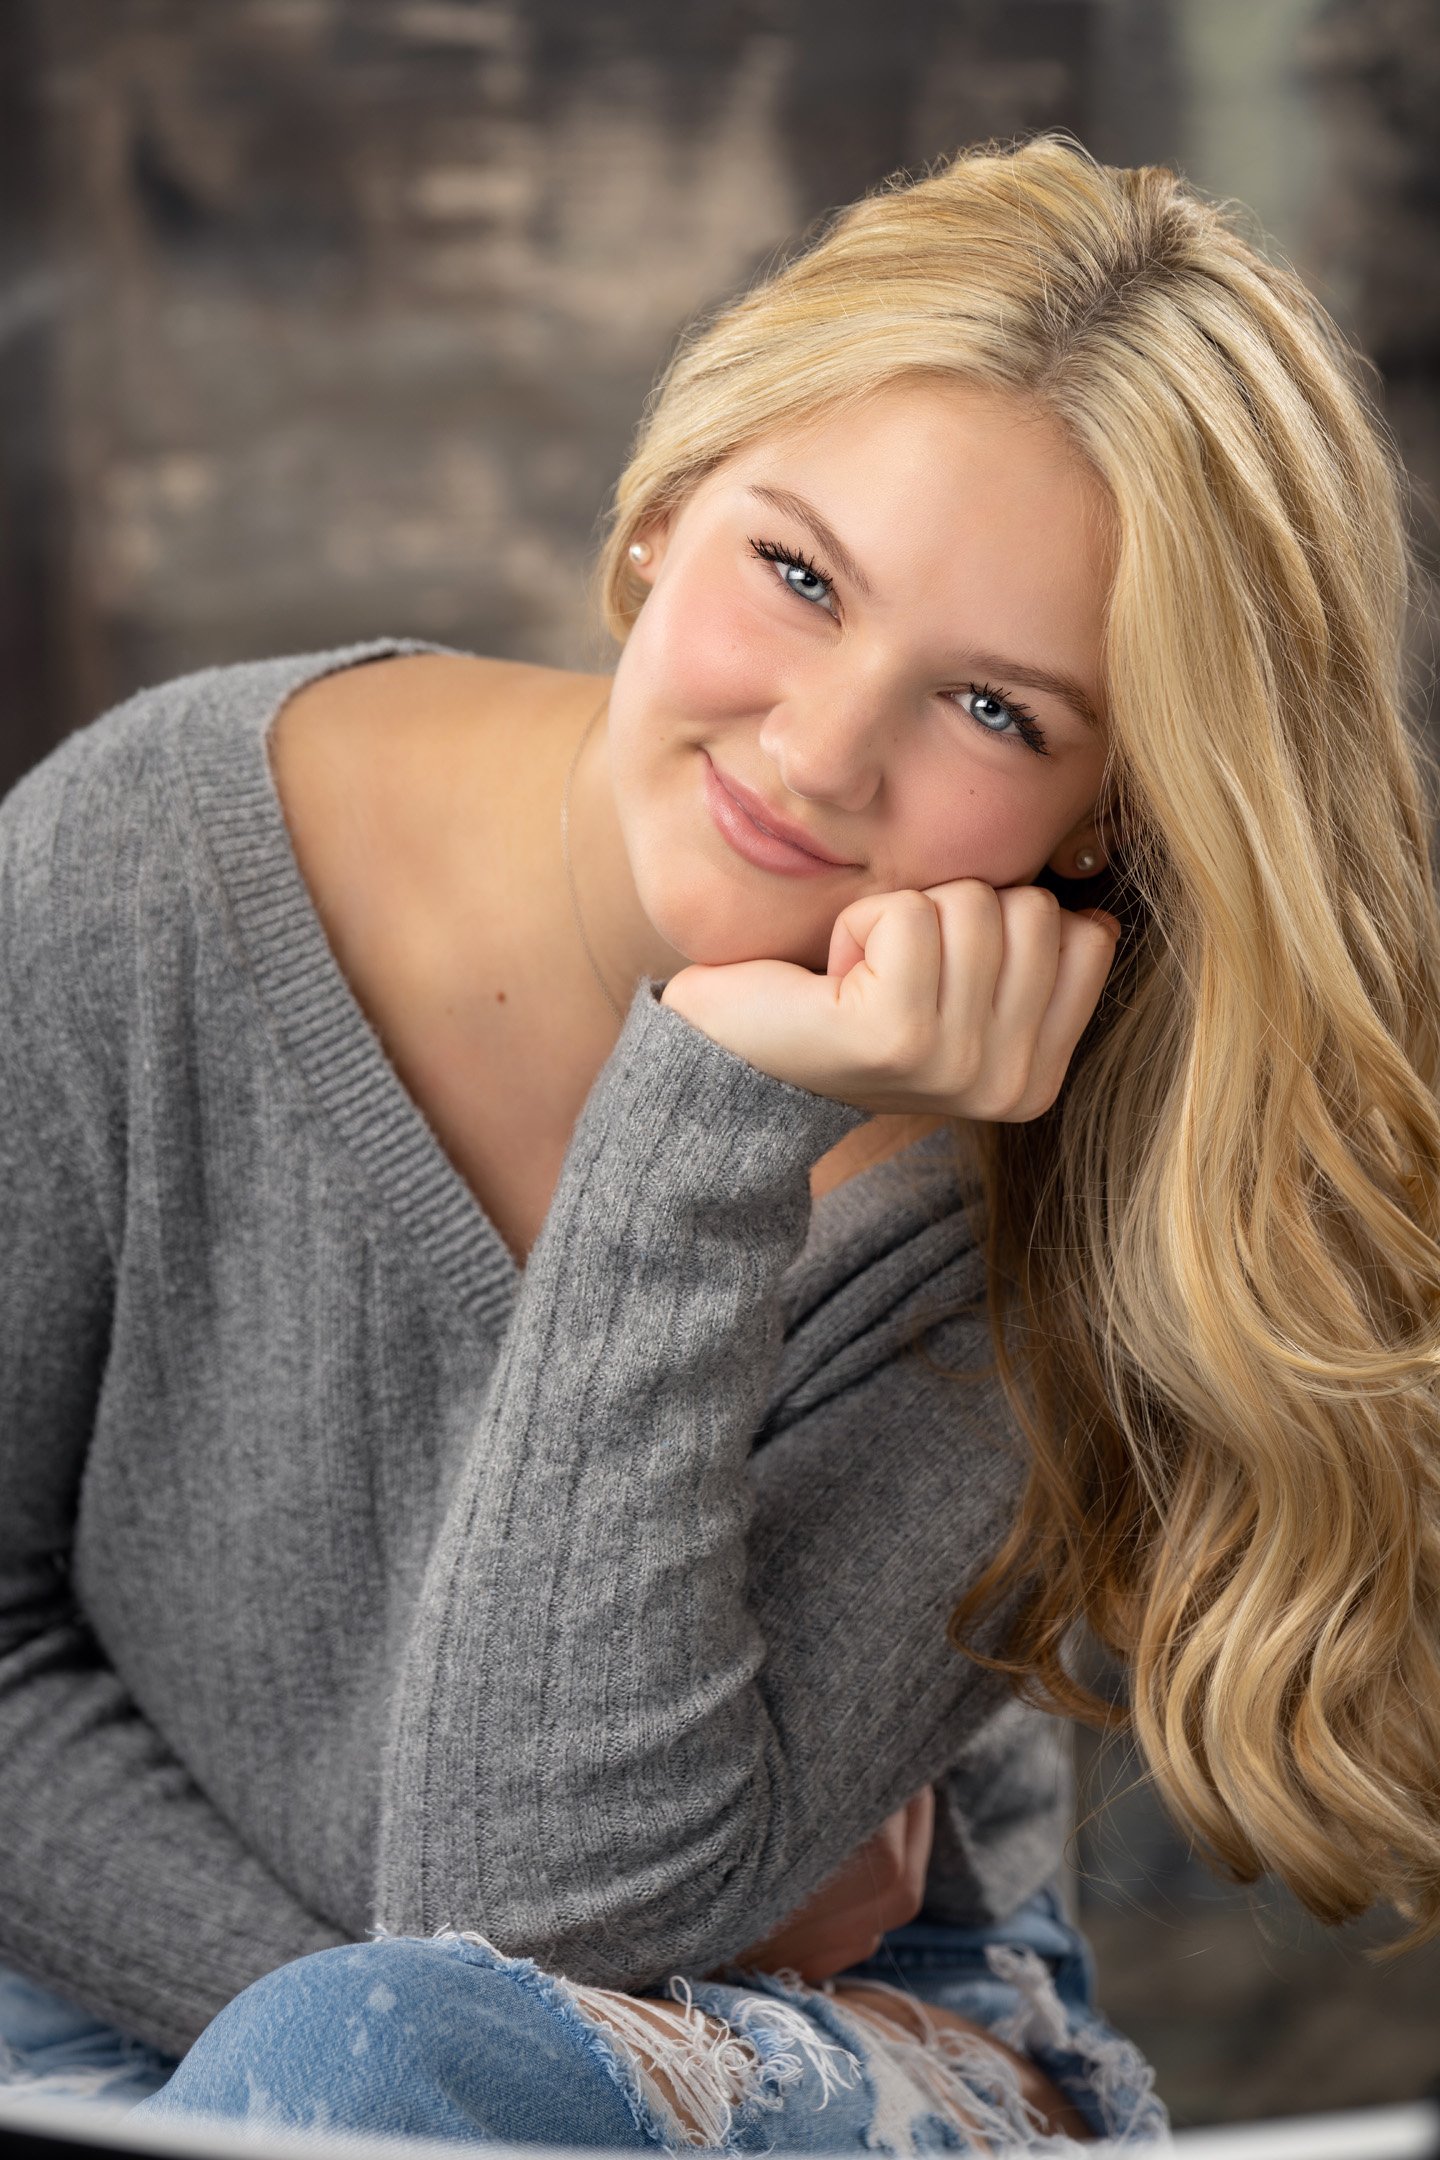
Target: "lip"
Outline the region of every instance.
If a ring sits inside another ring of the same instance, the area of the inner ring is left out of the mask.
[[[705,756],[705,791],[712,818],[728,843],[754,866],[793,876],[813,876],[855,866],[821,853],[794,834],[795,829],[783,826],[761,799],[729,777],[721,778],[707,752]]]

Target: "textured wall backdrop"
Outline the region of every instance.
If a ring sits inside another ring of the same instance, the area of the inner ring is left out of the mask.
[[[902,0],[828,0],[822,13],[759,0],[679,7],[665,0],[237,0],[203,10],[181,0],[11,0],[0,23],[0,786],[63,732],[134,686],[193,665],[392,630],[584,668],[598,661],[583,594],[593,529],[652,378],[684,319],[732,291],[816,216],[885,176],[978,139],[1064,124],[1117,161],[1170,157],[1212,188],[1246,197],[1387,363],[1407,444],[1423,474],[1437,474],[1433,103],[1440,44],[1427,0],[1266,0]]]
[[[0,21],[0,791],[62,735],[138,685],[214,662],[397,632],[583,669],[608,664],[585,599],[594,530],[650,384],[685,319],[731,292],[819,215],[884,178],[973,141],[1063,124],[1114,162],[1173,161],[1211,191],[1244,199],[1382,364],[1389,415],[1421,487],[1416,517],[1432,559],[1440,456],[1439,16],[1430,0],[828,0],[822,9],[754,0],[285,0],[8,0]],[[1374,1929],[1324,1939],[1281,1899],[1212,1887],[1128,1778],[1121,1752],[1084,1747],[1089,1797],[1110,1805],[1079,1841],[1086,1921],[1098,1945],[1106,2005],[1152,2052],[1177,2115],[1196,2121],[1413,2096],[1440,2068],[1440,1954],[1376,1970],[1359,1953]]]

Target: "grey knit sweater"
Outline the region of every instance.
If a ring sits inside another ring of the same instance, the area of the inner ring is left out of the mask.
[[[1014,1510],[1022,1468],[997,1383],[945,1377],[906,1343],[926,1312],[967,1304],[924,1336],[939,1366],[986,1362],[976,1196],[957,1186],[948,1133],[933,1134],[811,1204],[808,1170],[864,1114],[762,1074],[658,1002],[662,984],[642,982],[574,1131],[547,1220],[521,1272],[400,1082],[338,969],[292,853],[264,748],[269,721],[303,680],[425,643],[389,640],[207,671],[140,693],[61,745],[0,808],[0,1960],[178,2054],[231,1997],[273,1966],[373,1929],[427,1934],[450,1922],[588,1982],[635,1987],[718,1964],[769,1930],[926,1780],[941,1786],[928,1912],[953,1920],[1000,1915],[1055,1870],[1069,1815],[1063,1732],[945,1644],[945,1616]]]

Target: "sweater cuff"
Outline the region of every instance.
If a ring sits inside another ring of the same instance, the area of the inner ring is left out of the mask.
[[[810,1202],[808,1169],[871,1113],[765,1074],[660,1001],[664,981],[643,977],[636,988],[617,1042],[596,1080],[574,1127],[552,1204],[526,1272],[538,1281],[548,1249],[558,1240],[557,1264],[573,1266],[577,1211],[585,1216],[584,1236],[612,1252],[686,1245],[702,1223],[722,1241],[737,1237],[754,1252],[803,1239]]]
[[[645,977],[636,986],[620,1037],[590,1099],[598,1115],[663,1116],[668,1124],[689,1130],[698,1146],[712,1139],[729,1158],[737,1150],[811,1165],[848,1133],[870,1120],[871,1112],[769,1075],[714,1039],[673,1008],[660,1003],[667,982]]]

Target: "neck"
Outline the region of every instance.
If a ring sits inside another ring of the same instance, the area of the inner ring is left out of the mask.
[[[607,678],[517,667],[500,671],[478,689],[473,679],[453,681],[453,696],[426,738],[426,769],[416,827],[430,895],[426,910],[441,944],[447,1003],[455,1011],[498,997],[552,1016],[555,1035],[574,1045],[583,1062],[609,1053],[620,1024],[586,954],[585,942],[622,1017],[641,975],[668,979],[686,960],[659,937],[639,903],[610,783],[606,720]],[[568,776],[568,878],[560,823]],[[470,956],[478,949],[494,957],[481,983]]]
[[[582,956],[597,994],[618,1018],[623,1018],[637,981],[644,975],[665,979],[686,964],[686,958],[657,934],[638,899],[614,799],[608,751],[608,684],[596,700],[586,697],[579,722],[570,714],[560,737],[574,736],[559,793],[558,826],[571,936]],[[532,776],[535,786],[532,811],[537,831],[543,828],[549,792],[548,760]]]

